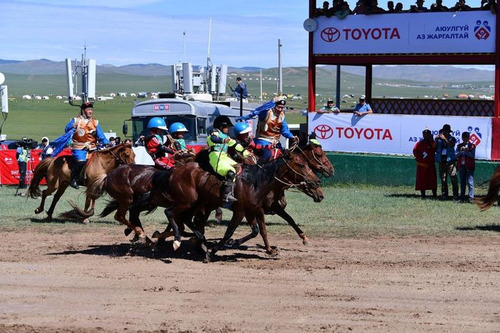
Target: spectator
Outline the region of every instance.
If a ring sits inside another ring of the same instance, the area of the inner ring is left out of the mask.
[[[53,147],[48,143],[50,143],[48,137],[43,137],[41,141],[41,144],[36,148],[42,150],[40,154],[40,160],[42,160],[48,157],[51,157],[53,152]]]
[[[416,182],[415,189],[420,191],[422,200],[426,197],[426,190],[431,190],[434,198],[437,196],[437,185],[436,174],[435,159],[434,157],[435,153],[434,140],[431,132],[429,129],[425,129],[422,133],[423,137],[420,141],[416,143],[413,150],[413,154],[415,157],[417,166],[416,173]]]
[[[417,0],[416,3],[416,9],[415,7],[416,12],[428,12],[429,10],[428,8],[424,6],[424,0]]]
[[[449,11],[449,8],[447,7],[442,4],[442,0],[436,0],[436,2],[435,3],[431,5],[430,11],[433,12],[442,12]]]
[[[471,7],[467,5],[465,0],[458,0],[458,1],[455,5],[455,6],[451,8],[451,11],[471,11],[472,9]]]
[[[436,145],[435,160],[439,165],[439,176],[441,180],[441,192],[443,201],[448,199],[448,186],[447,179],[449,175],[452,184],[453,198],[454,202],[458,202],[458,181],[456,163],[456,156],[454,147],[457,140],[451,135],[451,126],[446,123],[440,131],[438,136],[436,139]]]
[[[344,1],[342,1],[340,5],[340,9],[339,10],[335,10],[334,13],[335,16],[340,19],[345,19],[348,15],[352,14],[352,11],[350,10],[348,2]]]
[[[469,142],[470,132],[462,132],[462,142],[458,145],[456,150],[457,154],[457,164],[459,173],[460,181],[460,201],[462,202],[473,202],[474,196],[474,181],[475,159],[475,151],[476,147],[473,143]],[[466,201],[465,196],[465,189],[467,184],[468,186],[468,200]]]
[[[334,105],[334,104],[333,100],[328,100],[327,105],[316,112],[321,114],[325,113],[340,113],[340,109]]]
[[[369,11],[365,12],[368,14],[381,14],[386,12],[384,9],[378,6],[378,0],[371,0],[370,8]]]
[[[121,144],[121,138],[117,136],[116,138],[115,136],[115,145],[117,145]]]
[[[285,111],[286,100],[275,97],[274,99],[257,108],[246,116],[238,117],[237,120],[248,120],[258,116],[258,122],[255,143],[267,147],[272,146],[277,148],[275,149],[262,149],[262,158],[266,160],[270,160],[276,157],[283,148],[279,140],[281,136],[297,142],[298,138],[292,134],[288,126],[285,116]]]
[[[492,14],[496,14],[496,6],[497,8],[496,0],[482,0],[481,8],[479,9],[484,10],[490,10]]]
[[[394,2],[393,1],[389,1],[388,0],[387,5],[388,10],[385,12],[390,13],[395,13],[395,12]]]
[[[113,147],[117,144],[116,143],[115,137],[111,137],[109,138],[109,142],[107,146],[108,147]]]
[[[245,99],[247,99],[248,95],[246,84],[242,81],[241,77],[237,77],[236,80],[237,85],[235,89],[234,90],[230,84],[229,86],[235,97],[239,100],[242,98]]]
[[[367,103],[366,104],[366,99],[365,95],[361,95],[359,99],[359,103],[356,105],[355,109],[354,114],[358,116],[362,116],[373,113],[371,106]]]
[[[29,156],[29,152],[28,147],[22,144],[28,140],[24,137],[21,142],[16,149],[16,157],[18,165],[19,171],[19,184],[18,188],[21,189],[25,189],[26,185],[25,181],[27,169],[27,164],[30,157]],[[25,193],[21,193],[22,196]]]
[[[324,0],[322,8],[317,8],[316,11],[315,15],[316,17],[324,15],[325,16],[330,17],[332,14],[332,9],[329,8],[329,2]]]
[[[404,12],[403,8],[403,4],[400,2],[398,2],[395,7],[395,9],[394,13],[402,13]]]
[[[353,11],[353,14],[363,14],[368,13],[370,8],[371,2],[370,0],[358,0],[358,3],[357,1],[356,6]]]

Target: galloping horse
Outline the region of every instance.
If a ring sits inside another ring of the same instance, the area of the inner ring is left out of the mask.
[[[44,209],[46,197],[56,191],[50,207],[47,213],[47,219],[52,219],[52,214],[57,203],[69,185],[70,181],[70,171],[74,161],[73,156],[61,156],[53,158],[46,158],[35,168],[32,181],[28,190],[28,195],[32,198],[42,197],[40,205],[35,211],[36,214],[41,213]],[[110,148],[93,152],[87,162],[85,173],[86,185],[92,183],[96,177],[108,173],[119,165],[123,164],[134,163],[135,154],[132,148],[131,144],[121,144]],[[85,216],[89,216],[93,215],[96,200],[99,196],[91,196],[87,195],[85,205]],[[44,177],[47,181],[47,188],[41,192],[39,185]]]
[[[498,201],[498,198],[500,186],[500,165],[497,166],[491,179],[490,180],[487,194],[483,197],[474,199],[477,204],[481,210],[485,210],[491,207],[494,203]]]
[[[273,255],[277,252],[269,245],[264,215],[264,203],[269,193],[274,189],[295,187],[319,203],[323,198],[323,192],[320,186],[320,181],[308,166],[303,155],[286,152],[276,160],[260,165],[242,165],[243,171],[236,181],[235,196],[238,200],[232,204],[231,208],[233,215],[223,238],[212,250],[211,256],[229,240],[238,225],[245,216],[253,231],[247,238],[254,237],[260,232],[267,253]],[[174,168],[171,174],[157,174],[153,179],[153,186],[148,201],[150,207],[161,206],[167,208],[166,213],[169,220],[169,226],[164,233],[154,235],[159,238],[167,237],[173,234],[176,242],[180,243],[180,235],[177,226],[184,223],[193,230],[198,238],[201,233],[201,241],[205,241],[201,230],[204,226],[193,229],[191,221],[193,217],[199,214],[203,215],[223,205],[219,194],[220,180],[208,171],[203,171],[197,163],[189,163],[178,168]],[[169,228],[173,228],[174,232],[168,232]],[[210,256],[206,256],[209,261]]]
[[[266,215],[277,215],[284,219],[296,232],[301,239],[304,245],[309,245],[309,240],[306,235],[296,223],[293,218],[285,210],[286,206],[286,202],[284,189],[279,185],[277,188],[269,193],[267,199],[264,203],[264,210]],[[314,171],[320,173],[327,178],[334,174],[334,168],[320,145],[313,142],[308,142],[308,144],[302,147],[296,147],[295,150],[298,153],[303,154],[310,168]],[[234,245],[242,243],[243,239],[233,242]],[[207,219],[209,214],[205,215]]]

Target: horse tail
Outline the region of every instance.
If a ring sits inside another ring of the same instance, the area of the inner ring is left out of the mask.
[[[40,183],[43,179],[47,177],[48,173],[48,169],[55,157],[49,157],[42,160],[37,166],[33,172],[33,177],[27,192],[28,196],[32,198],[36,198],[41,196]]]
[[[489,183],[489,187],[486,196],[476,199],[476,203],[481,210],[485,210],[491,207],[498,199],[498,194],[500,187],[500,164],[496,169]]]
[[[107,176],[106,174],[102,174],[98,176],[88,185],[88,186],[85,192],[85,193],[88,197],[96,199],[103,195],[105,192],[106,185],[107,181]]]

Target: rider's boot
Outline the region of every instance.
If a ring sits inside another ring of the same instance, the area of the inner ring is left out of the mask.
[[[71,175],[70,186],[76,189],[79,189],[79,184],[80,174],[86,162],[84,161],[78,161],[80,162],[75,162],[71,170]]]
[[[222,199],[224,202],[231,203],[237,201],[237,200],[234,196],[234,191],[235,185],[236,185],[234,181],[235,177],[235,173],[233,171],[229,171],[226,176],[226,180],[222,183],[221,189],[221,193]]]

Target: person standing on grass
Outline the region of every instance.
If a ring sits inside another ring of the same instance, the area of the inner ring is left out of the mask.
[[[451,133],[451,126],[446,123],[440,131],[438,136],[436,139],[436,145],[435,160],[439,165],[439,176],[441,180],[441,192],[443,201],[448,199],[448,186],[447,179],[449,175],[452,184],[453,198],[454,202],[458,202],[458,182],[456,162],[457,160],[454,147],[455,147],[456,140]]]
[[[437,185],[435,161],[434,157],[435,153],[434,140],[431,132],[429,129],[425,129],[422,133],[423,137],[420,141],[416,143],[413,150],[413,154],[415,157],[417,166],[415,190],[419,190],[423,200],[426,196],[426,190],[431,190],[434,198],[437,196]]]
[[[475,153],[476,147],[473,143],[469,142],[470,134],[469,132],[462,132],[462,142],[458,145],[456,150],[457,156],[457,164],[459,173],[460,183],[460,202],[473,202],[474,196],[474,181],[475,159]],[[468,199],[465,198],[465,194],[466,184],[468,187]]]

